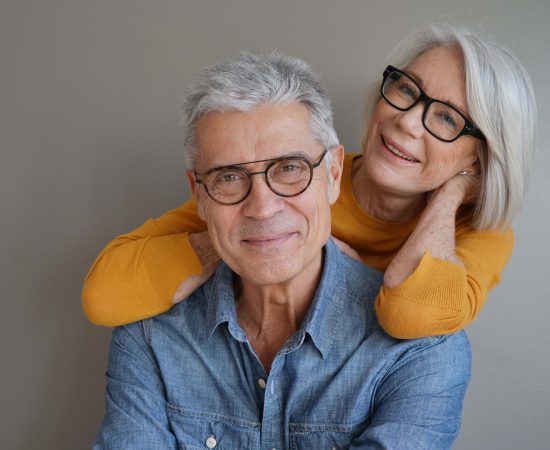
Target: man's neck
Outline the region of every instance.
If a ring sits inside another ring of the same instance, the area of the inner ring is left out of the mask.
[[[284,283],[273,285],[259,286],[240,280],[236,289],[237,315],[240,324],[265,368],[266,372],[270,371],[271,365],[278,351],[284,344],[300,327],[305,317],[313,299],[322,274],[322,257],[316,264],[312,264],[298,276]]]

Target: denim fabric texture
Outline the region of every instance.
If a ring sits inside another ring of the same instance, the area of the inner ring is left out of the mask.
[[[465,333],[414,340],[397,340],[387,335],[378,324],[372,306],[382,280],[382,274],[342,254],[331,239],[324,248],[324,265],[322,278],[311,306],[300,328],[278,352],[268,375],[238,323],[233,292],[234,273],[222,263],[213,277],[192,295],[165,314],[115,329],[112,337],[107,375],[106,415],[93,449],[164,449],[275,450],[387,449],[438,450],[450,448],[459,431],[463,398],[470,378],[471,362],[470,348]]]

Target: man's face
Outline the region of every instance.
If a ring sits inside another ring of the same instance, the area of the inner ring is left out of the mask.
[[[330,168],[332,183],[328,181],[325,158],[319,167],[314,169],[312,183],[306,191],[296,197],[281,197],[270,190],[263,175],[254,175],[250,194],[243,202],[233,205],[222,205],[211,199],[205,191],[204,187],[194,183],[191,176],[192,189],[197,199],[199,215],[207,224],[211,240],[220,257],[246,282],[261,286],[285,283],[319,270],[322,262],[322,248],[330,236],[330,205],[338,198],[343,156],[343,147],[332,150],[333,160]],[[289,154],[302,156],[315,163],[325,151],[310,131],[309,111],[301,102],[286,105],[264,104],[248,112],[211,112],[198,122],[198,144],[200,152],[196,167],[197,174],[202,174],[216,167],[281,157]],[[267,161],[242,166],[252,173],[265,170]]]

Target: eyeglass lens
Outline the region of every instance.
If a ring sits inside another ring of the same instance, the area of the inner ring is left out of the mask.
[[[443,140],[448,141],[453,140],[460,135],[466,125],[466,121],[459,112],[449,105],[433,99],[426,102],[423,120],[423,124],[430,133]],[[421,89],[415,81],[404,73],[392,71],[384,82],[382,88],[382,94],[386,101],[396,108],[405,111],[413,107],[417,101],[425,95]]]
[[[279,160],[270,163],[264,171],[258,172],[251,172],[235,166],[224,167],[205,174],[202,181],[209,195],[215,200],[224,204],[233,204],[238,203],[248,196],[252,183],[252,175],[264,174],[267,184],[273,192],[281,196],[295,196],[303,192],[310,185],[313,167],[304,159],[296,157]]]

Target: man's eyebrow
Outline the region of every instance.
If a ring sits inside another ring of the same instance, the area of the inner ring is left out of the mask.
[[[233,168],[231,167],[239,168],[242,166],[257,163],[274,161],[284,159],[286,158],[299,157],[303,158],[309,161],[311,157],[305,151],[301,150],[295,150],[290,152],[289,152],[273,158],[251,161],[235,163],[228,164],[216,166],[207,170],[209,172],[221,169],[228,168]]]
[[[289,157],[302,157],[306,159],[309,159],[310,155],[308,155],[305,151],[301,150],[295,150],[275,159],[279,159]]]

